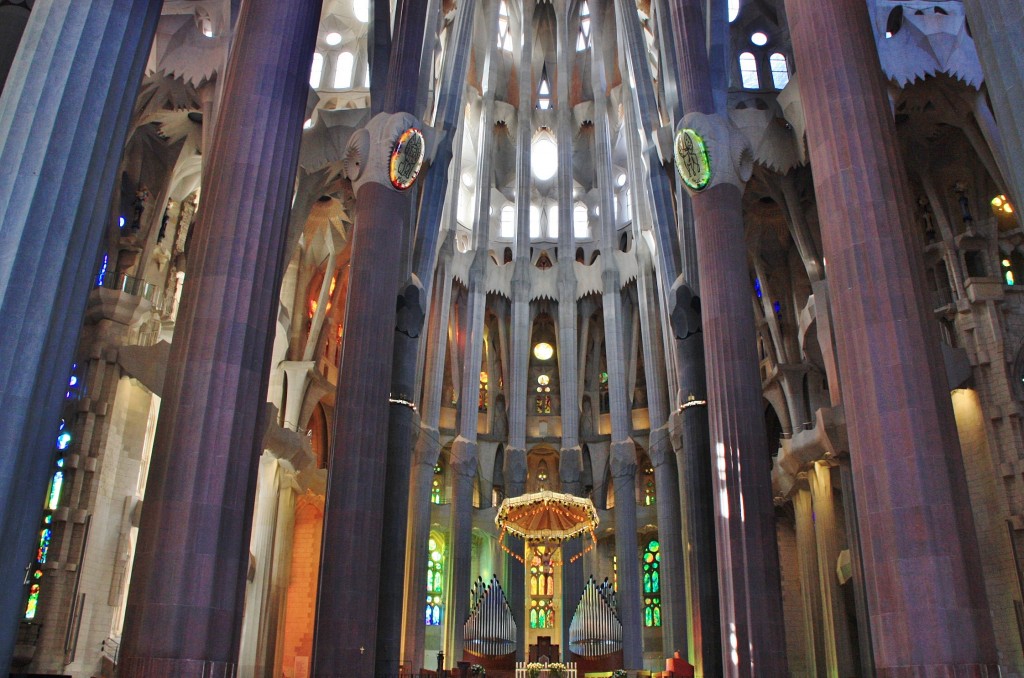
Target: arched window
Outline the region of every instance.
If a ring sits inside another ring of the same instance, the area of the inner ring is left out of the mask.
[[[770,56],[769,60],[774,88],[781,90],[786,87],[789,81],[789,74],[787,60],[784,54],[779,53],[775,53]]]
[[[505,0],[502,0],[499,6],[498,31],[498,46],[505,51],[511,52],[513,48],[510,32],[510,26],[508,8]]]
[[[535,547],[530,566],[530,628],[555,628],[555,611],[553,606],[554,590],[554,568],[552,562],[552,555],[547,546],[541,546]]]
[[[499,237],[511,239],[515,237],[515,209],[513,205],[506,205],[502,208],[500,216]]]
[[[558,236],[558,205],[550,205],[547,211],[547,230],[548,238],[557,240]]]
[[[586,205],[582,202],[576,202],[574,209],[573,216],[574,236],[578,239],[589,239],[590,235],[589,226],[589,215]]]
[[[644,604],[644,625],[648,627],[661,627],[660,590],[660,544],[657,539],[652,539],[647,543],[642,560]]]
[[[324,56],[318,52],[314,54],[312,64],[310,78],[310,86],[316,90],[320,87],[323,75],[324,65]]]
[[[353,13],[356,19],[362,23],[367,23],[369,19],[369,0],[354,0],[353,5]]]
[[[728,0],[728,20],[731,24],[738,16],[739,11],[740,7],[740,0]]]
[[[591,16],[588,2],[584,0],[581,6],[580,13],[580,27],[577,40],[576,47],[577,52],[585,51],[590,46],[591,28]]]
[[[334,87],[337,89],[348,89],[352,87],[354,74],[354,55],[350,52],[342,52],[337,57],[334,81]]]
[[[442,601],[444,577],[444,544],[439,535],[431,534],[428,544],[427,579],[427,598],[425,616],[426,626],[440,626],[442,619],[442,612],[443,606]]]
[[[557,146],[554,140],[546,135],[542,135],[534,141],[531,151],[531,166],[534,177],[540,181],[547,181],[554,177],[558,169],[558,159]]]
[[[745,52],[740,55],[739,60],[742,82],[742,86],[746,89],[758,89],[760,86],[756,60],[754,55],[749,52]]]

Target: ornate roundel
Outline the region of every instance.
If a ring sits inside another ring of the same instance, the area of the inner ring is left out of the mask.
[[[709,184],[711,177],[711,169],[709,157],[704,139],[694,129],[684,128],[677,133],[674,148],[675,163],[678,173],[686,185],[691,189],[697,191],[704,189]]]
[[[391,183],[396,189],[403,190],[408,189],[415,181],[420,171],[425,155],[425,139],[420,130],[411,126],[400,135],[391,154],[389,172]]]

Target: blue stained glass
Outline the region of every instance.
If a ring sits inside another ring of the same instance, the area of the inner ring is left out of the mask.
[[[762,298],[762,289],[761,284],[759,278],[755,278],[754,287],[756,294],[758,298]]]
[[[58,450],[66,450],[69,446],[71,442],[72,438],[71,434],[67,431],[63,431],[58,435],[56,444]]]
[[[782,311],[780,302],[777,301],[773,303],[773,308],[775,313],[780,315]]]
[[[104,253],[102,261],[96,280],[96,286],[103,286],[105,278],[107,273],[109,262],[109,257],[108,253]]]

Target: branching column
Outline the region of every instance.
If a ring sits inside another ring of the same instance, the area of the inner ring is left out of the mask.
[[[194,233],[187,278],[169,363],[135,558],[119,667],[121,676],[156,678],[164,676],[231,676],[235,670],[248,561],[249,532],[258,455],[262,450],[263,417],[285,242],[307,92],[303,76],[309,70],[322,3],[316,0],[249,0],[238,23],[214,142],[203,184],[203,199]]]
[[[912,199],[865,3],[859,0],[786,0],[796,62],[801,74],[801,92],[816,193],[820,211],[823,253],[827,260],[843,399],[848,426],[876,674],[884,678],[995,671],[996,656],[991,623],[984,596],[974,527],[935,323],[926,300],[920,240],[912,226]],[[921,595],[920,581],[927,581],[941,596]]]
[[[159,0],[105,0],[87,3],[36,1],[0,99],[0,313],[17,321],[0,324],[0,498],[0,535],[5,546],[0,567],[0,607],[8,615],[0,627],[0,667],[9,666],[24,598],[23,578],[38,534],[57,426],[89,290],[96,272],[98,249],[107,225],[109,201],[137,90],[162,5]]]

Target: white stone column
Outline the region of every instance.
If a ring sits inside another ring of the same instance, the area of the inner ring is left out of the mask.
[[[804,622],[802,631],[805,639],[806,657],[805,663],[810,675],[824,677],[829,675],[826,670],[822,622],[822,613],[817,554],[815,541],[813,508],[811,494],[806,485],[806,480],[801,480],[802,487],[793,496],[796,527],[798,557]]]
[[[841,550],[841,537],[837,523],[833,488],[831,482],[831,468],[828,463],[819,461],[813,463],[813,468],[807,475],[813,506],[814,526],[820,584],[821,625],[828,675],[849,678],[856,675],[854,652],[850,640],[845,601],[839,587],[836,570],[839,555]]]

